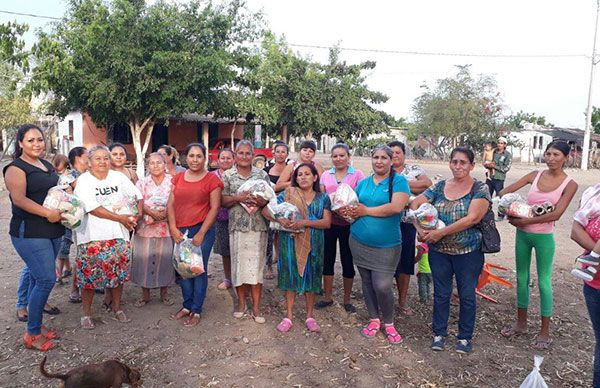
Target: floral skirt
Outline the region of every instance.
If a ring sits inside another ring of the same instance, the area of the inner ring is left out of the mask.
[[[91,241],[91,242],[78,245],[77,260],[77,274],[78,286],[83,289],[92,289],[115,288],[122,284],[129,279],[129,275],[131,254],[131,247],[130,242],[122,239],[113,239],[111,240]]]

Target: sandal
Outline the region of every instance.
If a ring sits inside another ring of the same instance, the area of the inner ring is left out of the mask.
[[[191,311],[185,308],[183,306],[177,313],[170,315],[169,319],[172,320],[179,320],[189,315]]]
[[[389,342],[389,343],[394,345],[402,343],[403,339],[402,338],[398,333],[393,324],[389,324],[391,325],[385,325],[385,328],[384,333],[387,338]]]
[[[131,322],[131,319],[126,316],[123,310],[118,310],[120,311],[115,312],[113,319],[121,323],[126,323]]]
[[[112,301],[108,303],[104,302],[102,303],[103,309],[104,307],[105,312],[110,313],[112,312]]]
[[[90,330],[95,328],[94,322],[93,324],[92,317],[90,316],[84,316],[80,318],[81,327],[82,329],[89,330]]]
[[[381,325],[379,319],[371,319],[368,325],[361,330],[361,335],[366,338],[374,338],[379,330],[380,330]]]
[[[135,307],[139,308],[143,307],[150,302],[149,300],[141,299],[137,301],[134,304]]]
[[[537,335],[534,340],[531,344],[531,347],[537,350],[547,350],[553,342],[553,338],[548,338],[547,340],[541,339]]]
[[[311,317],[311,318],[306,319],[305,323],[307,328],[310,332],[320,332],[321,330],[321,328],[319,324],[317,323],[315,319]]]
[[[283,318],[281,322],[277,325],[276,329],[280,332],[288,332],[293,326],[293,325],[292,321],[288,318]]]
[[[190,312],[189,317],[186,321],[184,321],[183,325],[187,327],[192,327],[197,326],[200,321],[201,315],[197,313],[191,313]]]
[[[52,329],[48,329],[46,326],[42,325],[41,328],[41,333],[45,338],[50,339],[59,339],[59,336],[56,331]]]
[[[19,315],[19,311],[16,312],[16,316],[18,320],[18,321],[23,322],[27,322],[28,320],[28,314],[26,313],[23,315]]]
[[[174,301],[171,299],[167,297],[163,298],[161,298],[161,300],[164,305],[171,306],[174,304]]]
[[[414,314],[414,310],[413,312],[412,308],[407,305],[403,305],[405,306],[400,306],[400,309],[401,313],[407,316],[413,316]]]
[[[42,334],[34,335],[30,335],[26,333],[23,338],[23,343],[26,348],[31,349],[39,350],[44,352],[49,350],[55,347],[55,343],[48,339]],[[45,339],[41,346],[37,345],[33,343],[41,339]]]
[[[240,319],[247,315],[246,314],[244,311],[236,311],[233,313],[233,317],[235,317],[233,318]]]
[[[57,315],[61,313],[61,310],[57,307],[53,306],[55,307],[51,307],[48,309],[45,307],[44,306],[43,312],[48,314],[51,315]]]
[[[322,300],[319,301],[315,303],[315,308],[320,309],[322,309],[333,305],[333,300],[328,301]]]
[[[252,318],[256,323],[263,324],[267,321],[266,320],[263,316],[257,315],[252,312],[251,315]]]
[[[524,330],[517,330],[516,327],[511,325],[512,326],[505,326],[500,332],[501,335],[506,338],[516,337],[527,334],[527,330],[523,331]]]
[[[271,269],[268,269],[264,277],[265,279],[270,280],[274,279],[275,276],[274,275]]]
[[[74,304],[83,302],[82,301],[81,296],[80,297],[79,293],[71,293],[69,296],[69,302]]]
[[[232,287],[232,284],[230,280],[229,279],[225,279],[216,287],[220,290],[226,290]]]

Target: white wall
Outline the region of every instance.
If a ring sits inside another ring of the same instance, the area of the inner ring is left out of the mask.
[[[83,145],[83,116],[81,112],[70,112],[63,120],[58,123],[58,152],[67,155],[70,149],[74,147]],[[73,139],[69,139],[69,121],[73,121]]]
[[[532,130],[526,130],[524,131],[511,133],[510,137],[520,142],[526,146],[522,149],[517,147],[511,146],[508,147],[514,159],[518,159],[522,162],[530,163],[539,160],[543,159],[543,154],[546,147],[553,139],[552,137],[544,133]]]

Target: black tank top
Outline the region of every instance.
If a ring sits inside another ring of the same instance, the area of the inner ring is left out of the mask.
[[[59,178],[50,162],[40,159],[48,171],[44,171],[37,167],[26,162],[19,157],[3,169],[4,176],[8,167],[13,166],[24,171],[26,178],[26,197],[40,205],[42,205],[49,189],[57,184]],[[9,234],[14,237],[19,237],[19,230],[20,226],[24,221],[24,238],[57,238],[63,236],[65,229],[61,223],[49,223],[46,218],[30,213],[14,205],[11,197],[12,213]]]

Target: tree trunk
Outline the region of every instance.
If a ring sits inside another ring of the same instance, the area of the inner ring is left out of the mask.
[[[138,178],[143,179],[145,172],[145,157],[151,137],[153,131],[154,121],[152,118],[147,118],[142,123],[138,117],[133,117],[129,124],[132,135],[134,149],[136,154],[136,171]],[[143,145],[141,143],[141,136],[145,129],[146,130],[146,134]]]
[[[286,123],[281,126],[281,130],[282,140],[284,143],[288,144],[288,124]]]

